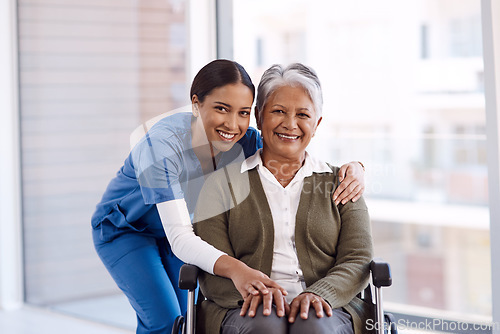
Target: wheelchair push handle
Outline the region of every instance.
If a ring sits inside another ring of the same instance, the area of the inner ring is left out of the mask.
[[[370,265],[370,269],[372,273],[372,277],[373,285],[378,288],[383,287],[387,287],[392,285],[392,280],[390,268],[389,264],[385,261],[379,258],[376,258],[371,261]]]
[[[200,269],[196,266],[189,264],[183,264],[180,270],[179,279],[178,285],[179,283],[179,288],[183,290],[195,290],[197,287],[197,280],[199,273]]]

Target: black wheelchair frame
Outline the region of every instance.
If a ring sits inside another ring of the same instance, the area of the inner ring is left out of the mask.
[[[397,334],[398,332],[396,321],[393,314],[383,312],[382,287],[388,287],[392,285],[392,278],[389,264],[383,260],[378,258],[372,260],[370,264],[371,278],[371,284],[368,285],[363,292],[358,295],[364,302],[369,303],[374,311],[375,317],[373,324],[368,332],[379,334]],[[193,265],[185,264],[180,268],[179,285],[179,289],[188,290],[188,302],[186,316],[178,316],[172,329],[172,334],[195,334],[196,308],[195,293],[198,283],[199,268]],[[372,289],[371,285],[373,285],[375,293],[375,298],[372,298]]]

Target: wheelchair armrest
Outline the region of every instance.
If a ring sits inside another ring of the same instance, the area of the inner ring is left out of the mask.
[[[197,281],[199,270],[197,266],[189,264],[183,264],[180,270],[179,277],[179,282],[178,284],[180,289],[187,290],[195,290],[197,287]]]
[[[382,287],[387,287],[392,285],[392,279],[389,264],[382,259],[377,258],[372,260],[370,264],[370,268],[372,275],[372,281],[374,286],[379,288]]]

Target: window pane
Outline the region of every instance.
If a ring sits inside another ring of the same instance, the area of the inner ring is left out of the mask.
[[[366,165],[366,195],[372,219],[376,255],[391,262],[394,285],[384,293],[388,306],[399,311],[413,312],[415,306],[424,307],[428,315],[439,316],[438,310],[491,317],[491,296],[485,124],[481,43],[480,0],[424,0],[403,1],[393,0],[373,1],[365,0],[343,1],[298,0],[284,1],[247,0],[234,2],[234,58],[247,68],[257,83],[266,68],[275,63],[305,62],[316,70],[322,82],[324,98],[323,120],[309,149],[337,165],[358,159]]]
[[[19,38],[23,192],[25,253],[26,298],[29,303],[48,305],[116,293],[117,288],[94,251],[90,231],[90,218],[107,184],[117,171],[126,157],[129,149],[130,134],[141,123],[155,116],[186,104],[188,98],[186,53],[187,41],[186,4],[183,0],[156,1],[105,0],[101,1],[19,0]]]

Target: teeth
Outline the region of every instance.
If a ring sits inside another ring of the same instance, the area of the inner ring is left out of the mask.
[[[231,139],[235,137],[235,134],[230,134],[220,131],[217,132],[223,137],[227,139]]]
[[[289,139],[297,139],[300,137],[298,136],[288,136],[283,134],[279,134],[279,132],[277,135],[282,138]]]

